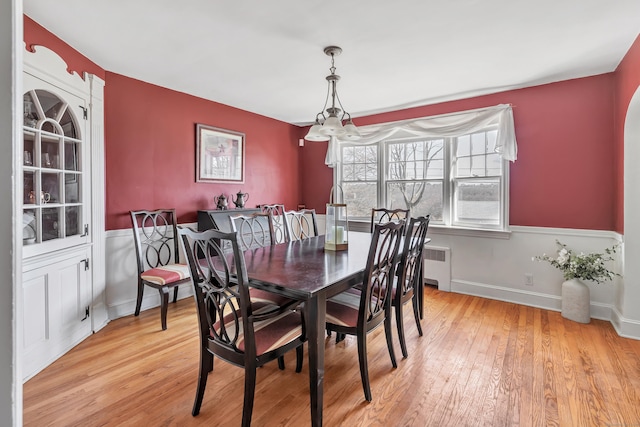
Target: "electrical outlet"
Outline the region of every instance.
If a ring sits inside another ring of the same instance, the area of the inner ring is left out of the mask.
[[[533,281],[533,274],[531,273],[525,273],[525,285],[529,286],[533,286],[534,282]]]

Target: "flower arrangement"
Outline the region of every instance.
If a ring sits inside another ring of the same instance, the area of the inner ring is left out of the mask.
[[[565,280],[575,279],[590,280],[599,283],[612,280],[614,276],[621,276],[607,268],[605,263],[614,259],[611,255],[617,252],[617,244],[610,248],[605,249],[603,253],[596,253],[586,254],[582,252],[578,254],[556,239],[558,247],[557,258],[553,258],[545,254],[533,257],[532,260],[543,261],[549,262],[552,266],[557,268],[562,271]]]

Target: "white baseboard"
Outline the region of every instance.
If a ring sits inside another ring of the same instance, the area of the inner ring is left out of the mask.
[[[513,303],[534,307],[555,311],[561,311],[561,298],[557,296],[486,284],[454,279],[451,282],[451,291],[457,293],[475,296]],[[640,340],[640,322],[623,318],[613,305],[604,304],[592,301],[590,306],[592,318],[601,320],[610,321],[619,335],[625,337]]]

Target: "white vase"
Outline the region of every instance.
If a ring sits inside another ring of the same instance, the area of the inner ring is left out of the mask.
[[[579,279],[570,279],[562,283],[562,317],[581,323],[590,323],[590,288]]]

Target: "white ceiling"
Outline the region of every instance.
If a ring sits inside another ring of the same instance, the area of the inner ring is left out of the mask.
[[[640,0],[325,0],[321,2],[305,0],[234,1],[212,0],[24,0],[24,13],[29,16],[106,70],[295,124],[309,124],[324,104],[330,58],[323,53],[324,46],[337,45],[345,50],[336,59],[337,74],[342,76],[337,90],[344,106],[354,117],[376,113],[614,71],[640,31]]]

